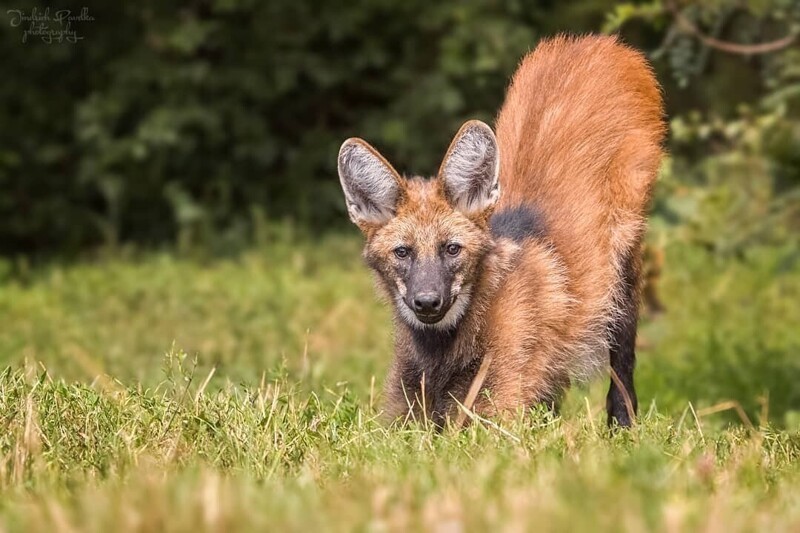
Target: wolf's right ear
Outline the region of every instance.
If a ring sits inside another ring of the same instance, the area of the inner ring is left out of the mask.
[[[338,157],[338,172],[346,200],[349,217],[357,226],[384,224],[394,216],[400,193],[400,177],[394,169],[376,150],[363,140],[351,137],[342,144]]]

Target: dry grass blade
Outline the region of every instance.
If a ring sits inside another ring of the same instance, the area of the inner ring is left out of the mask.
[[[459,417],[455,426],[457,428],[462,427],[463,422],[459,423],[458,420],[462,420],[461,416],[468,417],[473,421],[480,422],[489,427],[497,431],[503,435],[511,439],[517,443],[521,443],[522,441],[519,437],[511,433],[494,422],[480,416],[460,402],[457,399],[453,398],[460,410]]]
[[[207,376],[198,389],[195,395],[195,403],[197,403],[203,394],[211,380],[216,371],[216,367],[212,367]]]
[[[626,410],[632,425],[636,425],[636,416],[632,401],[626,388],[613,368],[609,367],[610,375],[611,379],[620,391],[623,396],[623,400],[625,404]]]
[[[471,384],[464,402],[458,415],[456,421],[456,425],[459,427],[463,426],[464,422],[466,421],[467,413],[471,411],[478,394],[485,380],[491,361],[491,356],[485,356],[479,369]]]
[[[750,431],[755,432],[756,429],[739,402],[733,400],[729,400],[706,408],[697,410],[697,416],[702,417],[729,410],[734,410],[742,421],[743,423]]]

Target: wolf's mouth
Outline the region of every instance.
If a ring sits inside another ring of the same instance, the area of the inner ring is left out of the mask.
[[[446,311],[435,314],[430,314],[414,313],[417,319],[426,324],[434,324],[440,321],[446,315]]]

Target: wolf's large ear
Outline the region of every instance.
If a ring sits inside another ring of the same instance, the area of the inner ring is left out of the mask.
[[[470,216],[479,214],[494,206],[500,194],[499,178],[499,155],[497,143],[494,134],[489,126],[479,120],[470,120],[462,126],[452,141],[439,170],[439,179],[443,180],[445,194],[453,207]]]
[[[394,216],[400,193],[400,177],[392,167],[376,150],[363,140],[356,138],[352,138],[345,141],[341,146],[338,157],[338,172],[346,200],[349,217],[358,226],[383,224]]]

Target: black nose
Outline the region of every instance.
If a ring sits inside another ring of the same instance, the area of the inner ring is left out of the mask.
[[[416,295],[413,300],[413,304],[415,312],[426,314],[438,313],[441,310],[442,300],[439,294],[432,292],[428,292],[422,293]]]

